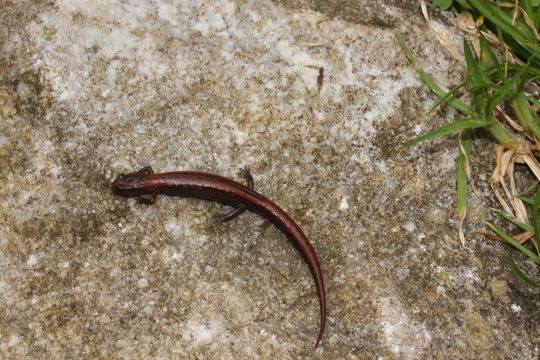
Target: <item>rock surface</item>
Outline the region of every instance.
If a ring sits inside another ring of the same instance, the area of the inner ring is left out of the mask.
[[[539,291],[529,288],[514,276],[502,257],[509,247],[470,235],[466,249],[458,243],[454,188],[456,137],[438,139],[404,152],[400,147],[411,138],[457,118],[456,112],[444,107],[429,117],[421,116],[437,101],[416,75],[396,41],[394,31],[401,31],[421,63],[439,82],[450,86],[461,80],[462,72],[424,23],[416,1],[231,1],[122,1],[58,0],[54,1],[5,1],[0,18],[0,254],[0,357],[4,359],[131,359],[135,358],[274,359],[320,358],[325,359],[538,359],[540,351]],[[245,214],[224,226],[214,223],[213,215],[226,210],[218,203],[162,197],[151,207],[111,195],[110,183],[118,173],[132,171],[149,164],[157,171],[198,170],[234,177],[240,165],[252,168],[256,189],[288,211],[308,235],[321,261],[328,293],[328,326],[320,347],[313,347],[318,329],[318,308],[313,281],[300,256],[279,231],[255,214]],[[490,169],[477,167],[475,175],[485,199],[472,198],[469,230],[483,229],[482,220],[493,219],[488,207],[495,204],[485,184]],[[490,141],[479,133],[477,158],[493,163]],[[440,27],[452,32],[452,19],[439,16]],[[324,82],[318,92],[317,75],[324,66]],[[534,276],[539,271],[518,257]]]

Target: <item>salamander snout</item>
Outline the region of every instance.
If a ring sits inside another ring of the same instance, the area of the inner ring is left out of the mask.
[[[111,187],[114,194],[119,195],[125,195],[128,190],[132,188],[131,183],[127,177],[126,179],[126,175],[122,173],[118,175],[116,179],[112,182]]]
[[[112,182],[111,187],[114,194],[122,196],[136,196],[149,193],[148,192],[145,179],[141,178],[141,174],[121,174]]]
[[[121,187],[124,179],[125,178],[125,174],[119,174],[116,179],[112,182],[111,186],[113,189]]]

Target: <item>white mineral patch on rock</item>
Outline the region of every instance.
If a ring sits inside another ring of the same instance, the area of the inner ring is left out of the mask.
[[[381,325],[383,329],[384,339],[384,344],[395,354],[403,359],[417,359],[422,354],[424,349],[430,345],[431,335],[426,326],[415,321],[409,316],[397,298],[391,297],[379,297],[375,302],[381,316],[382,321]]]

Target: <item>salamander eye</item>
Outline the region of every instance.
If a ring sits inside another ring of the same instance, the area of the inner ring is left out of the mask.
[[[116,177],[119,179],[123,179],[125,176],[125,174],[123,173],[120,174]]]

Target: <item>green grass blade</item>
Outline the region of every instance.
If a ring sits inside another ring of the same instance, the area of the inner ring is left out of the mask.
[[[481,48],[483,53],[486,58],[486,64],[489,68],[490,64],[496,72],[499,79],[505,79],[504,70],[501,65],[497,56],[492,49],[491,45],[489,43],[486,38],[482,35],[480,38]],[[487,63],[487,59],[489,59],[490,63]]]
[[[457,164],[457,186],[458,208],[458,214],[461,220],[465,216],[467,208],[467,192],[468,174],[468,170],[469,166],[468,161],[472,146],[472,133],[471,129],[465,129],[460,137],[461,149],[458,157]]]
[[[506,234],[493,225],[488,223],[487,225],[490,227],[493,232],[494,232],[510,244],[518,249],[533,260],[535,262],[540,265],[540,257],[539,257],[528,249],[514,240]]]
[[[498,27],[510,37],[516,41],[531,53],[540,51],[540,47],[532,32],[528,27],[524,26],[516,27],[512,22],[512,18],[499,7],[489,1],[483,0],[469,0],[469,3],[480,13],[497,27]]]
[[[532,280],[522,271],[509,254],[505,254],[505,257],[514,272],[525,282],[530,285],[534,287],[540,287],[540,283],[537,283]]]
[[[534,28],[538,30],[540,27],[540,0],[533,0],[529,1],[527,0],[527,2],[531,4],[535,9],[526,9],[527,14],[528,14],[532,21],[534,26]]]
[[[514,85],[522,80],[523,75],[528,67],[526,65],[524,68],[508,81],[502,87],[498,89],[491,95],[490,99],[486,105],[485,114],[491,114],[495,108],[497,104],[501,102],[506,96],[511,97],[515,94],[514,89]],[[522,87],[522,84],[519,84],[518,87]]]
[[[500,143],[498,144],[506,144],[512,141],[514,141],[514,139],[502,126],[496,118],[491,117],[490,121],[486,120],[485,121],[492,124],[487,128],[487,129],[492,136]]]
[[[526,65],[520,69],[509,83],[515,80],[519,80],[517,87],[516,85],[518,91],[510,100],[512,107],[521,125],[537,137],[540,137],[540,119],[535,111],[531,111],[527,98],[523,91],[525,81],[527,80],[526,76],[530,74],[528,70],[534,59],[540,55],[540,52],[530,57]],[[528,80],[532,82],[536,77],[530,78]],[[505,87],[509,84],[505,84]]]
[[[486,90],[496,86],[487,76],[484,69],[481,68],[480,63],[474,56],[468,41],[463,41],[464,55],[467,67],[469,80],[471,85],[469,88],[473,98],[471,104],[471,109],[473,110],[473,114],[478,117],[490,116],[490,113],[483,112],[485,105],[491,97]]]
[[[534,111],[535,109],[534,113],[538,116],[538,112],[540,109],[540,101],[533,96],[527,95],[526,96],[527,100],[532,104]]]
[[[463,246],[465,246],[465,239],[463,227],[467,211],[467,186],[470,174],[469,159],[472,146],[472,129],[465,129],[460,136],[460,151],[457,162],[457,197],[459,221],[459,226],[458,231],[460,240]]]
[[[472,87],[483,86],[490,83],[494,85],[489,79],[487,79],[484,73],[480,67],[479,64],[475,58],[468,42],[465,40],[463,44],[464,52],[465,59],[470,78],[471,84]]]
[[[515,196],[524,202],[528,204],[533,205],[534,203],[534,199],[529,198],[522,195],[517,195]]]
[[[540,12],[538,9],[538,7],[535,11],[534,7],[540,6],[540,1],[538,0],[524,0],[523,2],[523,6],[524,10],[532,21],[533,25],[536,29],[538,29],[540,24]]]
[[[426,115],[428,115],[433,112],[436,108],[453,96],[453,94],[457,92],[462,87],[467,84],[468,80],[464,80],[454,87],[447,92],[444,96],[439,98],[439,99],[430,109],[427,113]]]
[[[537,189],[534,201],[532,208],[532,215],[534,231],[535,233],[536,247],[538,250],[540,243],[540,184],[537,188]]]
[[[514,218],[510,215],[503,211],[498,209],[492,209],[494,212],[513,224],[520,228],[520,229],[524,231],[528,231],[533,230],[533,226],[530,225],[519,221]]]
[[[497,86],[496,84],[491,82],[492,83],[482,83],[475,85],[473,85],[468,88],[471,93],[478,93],[482,91],[482,90],[486,90],[496,88]]]
[[[515,113],[517,118],[522,126],[529,131],[533,133],[536,137],[540,138],[540,120],[536,114],[532,112],[529,106],[527,98],[523,92],[519,92],[512,98],[511,103],[513,109]]]
[[[440,98],[444,97],[447,92],[440,88],[433,80],[418,64],[416,59],[407,45],[399,32],[396,32],[396,37],[404,52],[408,59],[424,82],[430,89],[434,93]],[[450,96],[447,101],[449,104],[457,110],[465,114],[470,114],[470,106],[466,104],[451,96]]]
[[[442,9],[442,10],[446,10],[449,9],[452,4],[453,0],[433,0],[433,5],[434,5]]]
[[[455,2],[459,4],[462,8],[469,10],[474,10],[471,6],[467,1],[468,0],[455,0]]]
[[[465,118],[467,119],[462,119],[441,127],[406,143],[404,147],[407,149],[416,144],[420,142],[438,137],[447,135],[460,130],[476,128],[482,127],[486,127],[490,125],[490,123],[482,119],[472,118]]]

